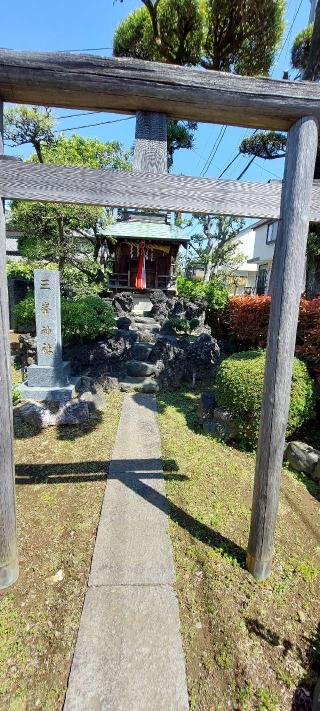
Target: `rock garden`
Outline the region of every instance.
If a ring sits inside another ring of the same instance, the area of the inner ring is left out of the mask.
[[[15,595],[7,610],[10,622],[7,630],[13,668],[20,670],[23,659],[33,653],[34,672],[27,667],[19,682],[14,671],[4,693],[11,694],[14,682],[23,701],[26,682],[34,678],[34,700],[45,698],[45,685],[50,681],[54,703],[62,697],[67,678],[57,678],[61,662],[60,635],[67,635],[63,659],[68,667],[80,613],[79,602],[94,543],[105,474],[117,425],[123,393],[156,393],[173,543],[189,695],[195,709],[231,708],[291,711],[294,702],[310,710],[320,652],[317,619],[320,560],[318,535],[320,451],[318,432],[318,373],[315,352],[305,357],[304,348],[314,316],[306,323],[302,306],[293,375],[274,570],[271,579],[259,587],[245,568],[245,551],[249,525],[255,449],[257,443],[262,395],[268,301],[236,297],[219,309],[210,309],[206,301],[181,294],[169,297],[161,292],[154,292],[144,305],[135,302],[131,293],[120,293],[108,299],[80,297],[71,305],[62,299],[63,362],[70,362],[72,375],[78,379],[74,397],[67,401],[39,402],[19,399],[14,408],[18,473],[18,505],[25,528],[20,534],[23,547],[30,536],[30,548],[25,557],[30,566],[37,544],[31,532],[34,521],[28,510],[31,502],[39,522],[55,509],[62,494],[67,512],[65,524],[57,529],[52,518],[47,532],[64,553],[57,556],[49,545],[45,563],[35,567],[34,582],[45,591],[37,596],[38,620],[24,633]],[[16,383],[37,360],[33,305],[20,305],[20,325],[28,332],[17,334],[12,348]],[[57,592],[67,589],[74,587],[72,624],[63,617]],[[43,655],[50,654],[42,636],[48,625],[51,663],[45,675],[35,676]],[[33,603],[26,591],[27,569],[19,582],[18,594],[25,602],[34,621]],[[64,540],[77,541],[79,556],[75,557]],[[68,505],[68,497],[75,496],[81,511]],[[21,654],[14,651],[16,637],[22,636]],[[101,464],[97,463],[96,450],[101,451]],[[20,398],[15,384],[14,397]]]

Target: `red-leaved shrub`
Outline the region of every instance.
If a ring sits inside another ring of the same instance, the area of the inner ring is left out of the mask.
[[[228,323],[230,333],[239,341],[260,347],[265,346],[267,338],[270,304],[271,299],[270,296],[236,296],[229,299],[228,308]]]
[[[218,312],[219,322],[214,315],[209,315],[208,322],[211,326],[213,334],[216,335],[214,326],[218,325],[218,330],[222,333],[224,328],[224,338],[233,337],[238,344],[239,350],[261,347],[266,346],[271,296],[235,296],[230,298],[227,306]],[[296,349],[295,353],[308,363],[320,382],[320,296],[311,300],[301,299],[297,334]]]

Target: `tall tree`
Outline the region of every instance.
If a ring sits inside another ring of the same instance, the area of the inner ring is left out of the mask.
[[[22,234],[19,246],[21,254],[31,260],[43,260],[56,263],[61,273],[63,284],[70,283],[70,269],[72,283],[79,283],[79,274],[86,278],[86,283],[93,285],[104,282],[108,255],[108,243],[110,239],[106,235],[106,228],[112,219],[109,209],[85,206],[31,202],[16,200],[11,205],[10,224]],[[98,140],[73,135],[67,139],[62,133],[56,138],[54,131],[54,120],[50,112],[32,108],[31,113],[23,106],[8,110],[5,123],[5,136],[16,144],[31,143],[35,149],[28,161],[103,168],[130,168],[129,155],[118,142],[104,143]]]
[[[293,43],[291,55],[292,66],[300,70],[300,78],[304,80],[317,81],[320,77],[320,1],[317,5],[314,22],[297,35]],[[285,133],[270,131],[261,131],[248,138],[244,139],[240,145],[240,150],[242,153],[266,159],[273,159],[285,156],[287,137]],[[315,170],[315,178],[320,179],[320,148],[319,146]]]
[[[297,35],[293,43],[291,55],[292,66],[299,70],[301,79],[305,80],[316,81],[320,79],[320,3],[318,0],[314,22]],[[241,153],[269,160],[284,157],[286,152],[287,134],[273,131],[260,131],[242,141],[240,148]],[[307,297],[312,298],[320,293],[319,271],[320,267],[320,226],[316,224],[311,224],[307,247],[306,288]],[[319,142],[314,174],[314,179],[320,179],[320,139]]]
[[[188,266],[194,266],[200,263],[204,268],[204,282],[207,283],[213,279],[214,275],[219,275],[227,279],[231,276],[240,264],[245,260],[239,249],[240,243],[237,237],[239,232],[242,228],[244,223],[240,218],[227,216],[203,215],[194,215],[190,225],[195,229],[191,234],[188,250],[187,262]]]
[[[268,73],[283,33],[284,0],[239,0],[235,3],[228,0],[141,0],[142,6],[130,13],[119,25],[114,35],[113,48],[115,56],[124,56],[183,65],[202,65],[206,68],[252,75]],[[194,133],[196,125],[189,122],[170,121],[168,133],[168,166],[172,164],[173,152],[181,148],[192,148],[194,140]]]

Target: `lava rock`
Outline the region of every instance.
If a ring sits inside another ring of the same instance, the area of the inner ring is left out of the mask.
[[[115,390],[119,388],[119,385],[118,378],[109,376],[107,375],[101,375],[99,379],[99,383],[103,389],[105,393],[108,393]]]
[[[297,441],[293,441],[288,443],[285,449],[284,457],[295,471],[302,472],[312,476],[318,464],[320,456],[320,452],[309,445],[305,443]]]
[[[199,423],[203,423],[205,420],[212,419],[213,417],[214,410],[217,406],[215,395],[212,391],[206,391],[201,394],[197,415]]]
[[[132,320],[129,318],[125,316],[122,316],[117,319],[117,325],[118,329],[128,331],[132,323]]]
[[[127,372],[129,376],[136,377],[146,377],[152,375],[155,371],[155,367],[154,363],[145,362],[136,360],[131,361],[127,362]]]
[[[19,351],[17,355],[17,359],[21,368],[25,368],[36,363],[36,338],[29,333],[19,335]]]
[[[56,414],[47,407],[36,401],[32,401],[30,400],[23,403],[14,408],[15,419],[19,418],[22,421],[36,430],[39,430],[56,424]]]
[[[71,400],[63,404],[59,409],[56,415],[56,425],[77,425],[83,423],[89,419],[89,408],[87,403],[80,399],[74,399],[76,400]]]
[[[127,292],[123,292],[116,295],[112,300],[112,304],[115,311],[119,316],[129,313],[133,310],[134,301],[131,293]]]
[[[95,419],[100,418],[100,414],[105,408],[106,404],[105,397],[99,392],[94,392],[88,391],[81,394],[80,401],[87,403],[89,412],[90,419]]]

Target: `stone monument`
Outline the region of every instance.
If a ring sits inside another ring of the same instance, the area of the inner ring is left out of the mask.
[[[58,401],[71,399],[75,394],[76,387],[81,378],[70,378],[70,363],[62,360],[61,319],[60,296],[60,276],[58,271],[37,269],[34,273],[35,306],[36,322],[37,365],[30,365],[27,370],[27,380],[20,387],[20,394],[23,399],[44,400],[54,400]]]

